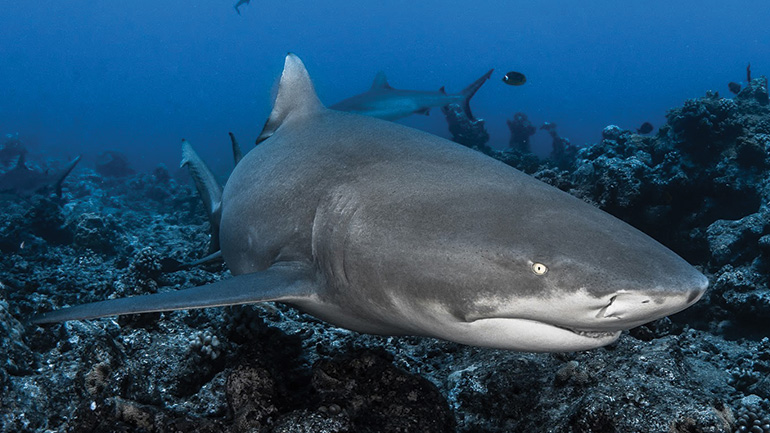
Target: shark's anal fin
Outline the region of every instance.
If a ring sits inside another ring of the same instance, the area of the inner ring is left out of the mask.
[[[286,56],[284,68],[279,84],[278,91],[270,116],[266,122],[262,131],[256,141],[257,144],[269,138],[283,123],[289,115],[307,115],[322,110],[324,107],[317,95],[309,75],[302,61],[295,55],[290,53]]]
[[[117,315],[156,312],[245,304],[267,301],[289,301],[305,298],[311,294],[318,292],[322,283],[318,278],[313,268],[309,264],[294,262],[277,263],[263,271],[238,276],[214,283],[182,290],[110,300],[75,306],[37,315],[31,318],[30,322],[34,324],[56,323],[72,320],[82,320]]]
[[[234,164],[237,165],[243,157],[243,154],[240,146],[233,133],[229,131],[230,140],[231,138],[232,149],[234,160]]]
[[[208,167],[187,141],[183,139],[182,144],[182,159],[180,167],[187,166],[195,184],[197,190],[204,204],[210,224],[210,230],[211,240],[209,248],[209,254],[219,250],[219,230],[221,215],[222,188]]]

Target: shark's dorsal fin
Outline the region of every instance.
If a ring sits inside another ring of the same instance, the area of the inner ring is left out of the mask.
[[[61,197],[62,193],[62,184],[64,180],[71,172],[79,162],[81,158],[80,154],[69,164],[59,176],[54,185],[57,196]]]
[[[17,170],[19,169],[28,170],[28,166],[27,168],[26,163],[25,153],[23,151],[19,156],[16,164],[17,165],[13,168]]]
[[[278,91],[271,114],[257,140],[257,144],[270,137],[281,125],[289,115],[305,115],[320,111],[324,107],[317,95],[309,75],[302,61],[295,55],[290,53],[286,56],[284,68],[279,84]]]
[[[393,89],[389,84],[386,76],[383,71],[379,71],[375,77],[371,87],[372,90],[379,89]]]
[[[442,86],[439,90],[439,92],[445,95],[447,94],[445,87],[446,86]]]

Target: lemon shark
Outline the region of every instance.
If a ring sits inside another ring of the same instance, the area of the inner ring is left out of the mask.
[[[291,304],[334,325],[365,333],[435,337],[464,344],[527,351],[561,352],[591,349],[612,343],[625,330],[680,311],[697,301],[708,287],[707,278],[675,253],[619,219],[481,153],[433,135],[380,119],[327,109],[320,103],[305,67],[297,56],[288,54],[274,106],[255,147],[236,165],[222,193],[219,239],[223,257],[234,278],[183,290],[85,304],[38,315],[31,320],[38,324],[116,315],[275,301]]]
[[[429,114],[431,108],[442,107],[452,104],[460,104],[469,118],[474,119],[469,104],[470,100],[484,83],[491,76],[493,69],[489,71],[465,88],[462,92],[455,94],[448,94],[443,86],[437,91],[423,91],[396,89],[390,86],[384,72],[379,72],[376,76],[371,87],[368,91],[341,101],[328,107],[332,109],[365,115],[387,120],[395,120],[415,114]]]

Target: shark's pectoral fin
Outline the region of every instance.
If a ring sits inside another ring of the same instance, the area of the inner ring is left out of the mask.
[[[430,114],[430,108],[425,108],[420,110],[419,110],[414,113],[425,115],[427,115],[426,116]]]
[[[303,63],[296,55],[289,53],[286,58],[283,72],[279,84],[278,91],[271,114],[266,123],[256,142],[258,144],[271,136],[282,125],[289,115],[306,115],[319,111],[324,108],[317,95],[309,75]]]
[[[268,301],[289,301],[305,298],[311,294],[318,292],[322,283],[310,265],[293,262],[276,264],[264,271],[242,275],[214,283],[187,289],[169,292],[103,301],[66,308],[34,316],[30,323],[39,324],[98,318],[107,316],[211,307],[244,304]]]

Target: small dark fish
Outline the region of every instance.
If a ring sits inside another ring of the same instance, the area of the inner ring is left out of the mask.
[[[648,134],[653,131],[653,126],[652,124],[648,122],[644,122],[636,131],[640,134]]]
[[[526,81],[525,75],[519,72],[511,71],[506,74],[503,78],[502,81],[508,85],[517,86],[523,85]]]
[[[728,85],[729,91],[737,95],[741,90],[741,88],[742,88],[740,84],[735,82],[729,82]]]

